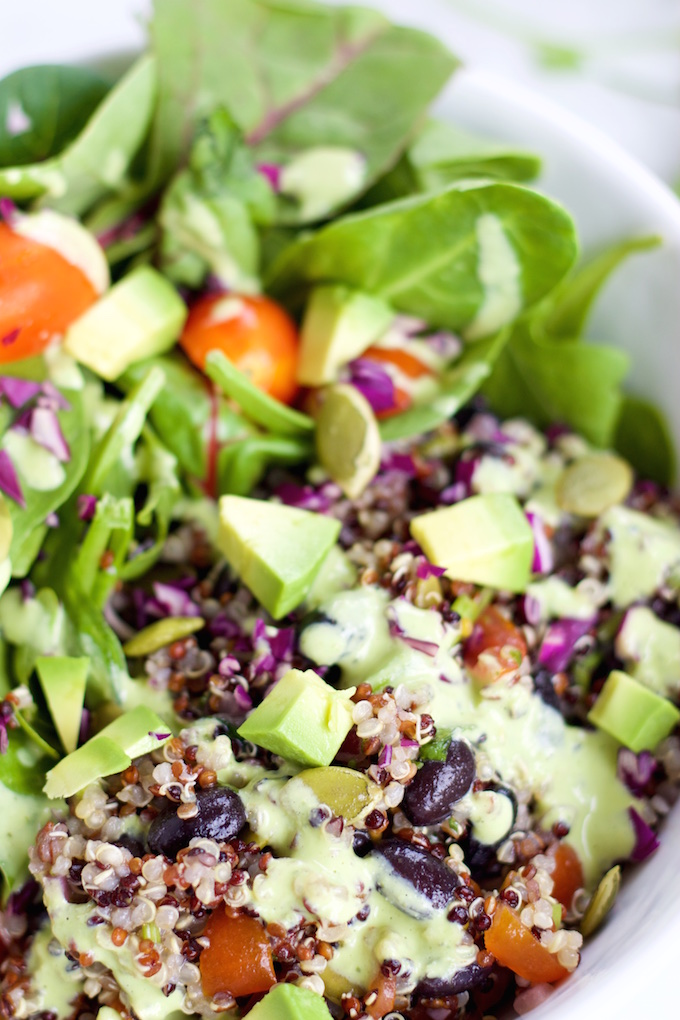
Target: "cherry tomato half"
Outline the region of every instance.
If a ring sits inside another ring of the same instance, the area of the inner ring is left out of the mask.
[[[0,223],[0,364],[31,357],[39,353],[97,300],[97,293],[92,283],[82,271],[66,259],[55,249],[15,232],[5,223]]]
[[[272,396],[286,403],[292,402],[298,388],[296,377],[298,351],[298,338],[296,326],[283,308],[270,299],[262,296],[211,294],[200,298],[192,307],[180,341],[181,346],[190,360],[202,371],[208,353],[213,350],[219,350],[258,387]]]
[[[465,641],[463,655],[465,666],[472,677],[483,685],[494,683],[504,675],[515,670],[527,652],[527,646],[523,633],[494,606],[488,606],[477,619],[470,637]]]

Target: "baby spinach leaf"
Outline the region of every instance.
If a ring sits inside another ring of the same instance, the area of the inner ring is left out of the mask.
[[[47,205],[73,215],[82,215],[107,193],[122,189],[131,162],[146,135],[152,112],[155,93],[155,70],[152,58],[143,56],[111,91],[97,108],[79,135],[60,153],[42,162],[0,169],[0,193],[19,201],[41,198]]]
[[[42,655],[65,654],[69,641],[68,622],[62,605],[55,591],[48,588],[42,588],[32,597],[24,598],[20,588],[16,587],[6,591],[0,599],[0,628],[11,653],[10,658],[13,676],[17,684],[27,684],[33,670],[37,658]]]
[[[207,375],[230,397],[239,405],[244,414],[257,424],[274,433],[284,435],[297,435],[314,432],[314,421],[310,416],[289,407],[254,385],[248,377],[231,363],[221,351],[214,350],[209,353],[206,359],[205,370]]]
[[[573,221],[559,205],[528,189],[510,183],[483,183],[470,186],[453,185],[438,193],[419,195],[343,218],[290,245],[272,267],[268,284],[275,295],[294,301],[310,286],[336,282],[384,296],[399,310],[425,319],[430,324],[464,332],[470,338],[493,334],[550,291],[563,277],[575,260],[577,245]]]
[[[269,0],[197,0],[189,6],[182,0],[157,1],[152,28],[152,45],[158,62],[159,102],[151,140],[151,183],[163,183],[187,154],[201,116],[220,104],[229,109],[261,161],[280,163],[313,146],[341,146],[360,152],[367,162],[363,189],[398,158],[420,117],[454,70],[457,62],[436,39],[416,30],[394,27],[376,12],[356,7],[335,7],[305,2]]]
[[[490,378],[484,384],[483,390],[495,412],[503,417],[526,416],[542,427],[554,422],[563,422],[582,434],[597,447],[611,445],[622,400],[621,385],[629,366],[629,356],[617,349],[574,340],[550,339],[541,334],[535,335],[525,323],[514,330],[510,340],[499,355]]]
[[[674,481],[676,458],[674,445],[665,416],[652,404],[631,394],[625,394],[616,428],[614,442],[616,449],[625,456],[640,475],[664,485],[669,485]]]
[[[134,509],[132,498],[116,499],[106,492],[97,502],[95,513],[82,542],[70,564],[69,571],[84,596],[100,609],[117,579],[132,538],[134,519]],[[106,567],[101,566],[105,554],[109,554],[111,561]]]
[[[541,161],[534,154],[477,136],[447,122],[430,120],[396,165],[364,195],[359,204],[363,209],[418,192],[438,190],[453,182],[475,178],[512,181],[520,183],[532,180],[540,173]]]
[[[76,136],[109,90],[111,84],[94,71],[86,68],[55,65],[42,65],[19,69],[0,81],[0,166],[17,166],[41,161],[62,151]]]
[[[547,334],[558,337],[574,338],[580,336],[594,299],[613,271],[632,254],[650,250],[660,245],[660,238],[652,236],[625,240],[609,247],[586,262],[565,278],[546,299],[545,308],[539,310],[542,327]]]
[[[161,443],[147,424],[144,428],[141,447],[138,456],[140,480],[147,484],[147,497],[136,518],[137,523],[147,529],[155,522],[155,538],[150,547],[145,543],[132,553],[120,569],[119,574],[124,580],[140,577],[150,569],[156,561],[167,537],[173,512],[182,491],[177,473],[177,459]]]
[[[245,419],[230,408],[225,398],[179,354],[149,359],[131,366],[117,382],[127,393],[141,380],[151,367],[161,368],[167,381],[153,402],[149,417],[154,429],[164,446],[176,457],[181,469],[190,479],[205,480],[208,472],[208,448],[212,442],[218,447],[254,433],[254,428]]]
[[[248,292],[259,291],[259,242],[256,225],[269,223],[274,218],[275,200],[271,187],[255,167],[252,155],[243,142],[242,135],[228,112],[220,107],[203,123],[192,148],[188,168],[176,176],[165,194],[160,211],[160,222],[162,226],[161,257],[164,270],[174,281],[198,288],[211,271],[227,288]]]
[[[67,654],[82,655],[90,657],[90,668],[86,696],[87,707],[94,707],[107,702],[122,703],[130,680],[122,647],[117,637],[102,615],[101,609],[93,604],[74,578],[70,578],[64,594],[64,604],[73,632]]]

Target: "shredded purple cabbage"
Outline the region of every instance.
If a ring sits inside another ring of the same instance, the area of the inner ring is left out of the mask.
[[[9,403],[13,408],[18,409],[38,396],[41,391],[41,387],[39,383],[29,380],[7,376],[0,376],[0,395],[6,398]]]
[[[280,184],[282,172],[282,167],[277,164],[265,162],[257,164],[258,172],[267,179],[273,190],[277,193],[280,191]]]
[[[421,561],[416,568],[416,574],[419,579],[425,580],[431,577],[439,578],[445,573],[446,568],[433,565],[426,561]]]
[[[188,594],[175,584],[159,582],[153,582],[153,589],[155,598],[148,600],[146,608],[151,615],[162,616],[200,616],[200,607],[193,602]]]
[[[638,754],[627,748],[621,748],[618,753],[617,770],[620,779],[635,796],[642,797],[645,793],[646,788],[653,777],[656,767],[656,760],[649,751],[643,751]]]
[[[594,623],[594,619],[582,620],[566,618],[551,623],[545,635],[539,651],[538,662],[554,673],[565,671],[573,656],[575,643],[588,632]]]
[[[533,512],[527,511],[526,516],[531,527],[534,539],[534,552],[532,564],[532,572],[541,574],[550,573],[554,568],[554,556],[552,544],[546,532],[545,524],[541,517]]]
[[[630,807],[628,810],[634,829],[636,840],[635,846],[631,854],[630,860],[639,863],[645,860],[653,854],[659,847],[660,843],[655,833],[651,828],[642,818],[634,808]]]
[[[95,515],[98,499],[97,497],[91,494],[80,494],[77,498],[78,516],[81,521],[90,521]]]
[[[8,453],[4,450],[0,448],[0,490],[6,495],[17,503],[21,508],[25,508],[26,504],[14,465]]]
[[[61,462],[68,462],[71,456],[68,444],[64,436],[56,413],[52,408],[37,406],[30,412],[29,432],[34,441],[50,452]]]
[[[383,367],[366,358],[360,358],[351,362],[349,366],[350,376],[349,381],[366,399],[376,413],[388,410],[394,406],[394,400],[395,388],[393,379]]]

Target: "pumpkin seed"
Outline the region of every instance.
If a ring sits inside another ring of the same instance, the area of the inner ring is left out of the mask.
[[[580,927],[583,936],[589,936],[598,929],[609,913],[617,897],[621,882],[621,867],[617,865],[605,874],[598,886],[584,915]]]
[[[364,396],[352,386],[347,384],[330,385],[324,392],[323,401],[316,420],[316,449],[319,460],[333,481],[337,483],[348,498],[354,499],[360,495],[375,475],[380,465],[381,442],[377,421],[370,405]]]
[[[205,625],[205,621],[200,617],[185,617],[179,616],[165,618],[151,624],[140,631],[123,645],[123,650],[127,656],[132,657],[146,656],[177,641],[181,640],[202,629]]]
[[[556,495],[558,504],[563,510],[579,516],[595,518],[609,508],[624,501],[630,493],[634,479],[633,471],[628,462],[612,453],[591,453],[579,458],[566,468],[557,480]]]
[[[298,774],[297,779],[303,781],[315,794],[320,802],[328,806],[335,815],[343,817],[348,823],[354,823],[371,810],[381,797],[382,789],[363,774],[350,768],[338,766],[323,766],[304,770]]]

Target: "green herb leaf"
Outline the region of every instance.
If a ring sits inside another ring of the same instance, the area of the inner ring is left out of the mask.
[[[499,183],[464,186],[454,185],[437,194],[420,195],[343,218],[292,244],[273,266],[268,283],[275,295],[293,300],[310,285],[337,282],[383,296],[399,310],[425,319],[432,325],[465,331],[469,337],[491,335],[553,289],[571,266],[577,253],[574,224],[562,208],[535,192],[513,184]]]
[[[111,84],[95,72],[86,68],[55,65],[42,65],[19,69],[0,81],[0,166],[17,166],[41,161],[58,153],[76,137],[108,91]]]
[[[106,492],[98,501],[95,512],[84,539],[69,569],[81,592],[97,607],[101,609],[118,577],[131,542],[134,524],[134,507],[132,498],[117,499]],[[104,567],[102,561],[105,554],[110,554],[111,562]]]
[[[222,450],[218,459],[218,472],[219,492],[244,496],[248,496],[259,482],[271,464],[290,465],[303,463],[310,460],[313,452],[312,442],[304,438],[272,435],[265,435],[244,439]]]

